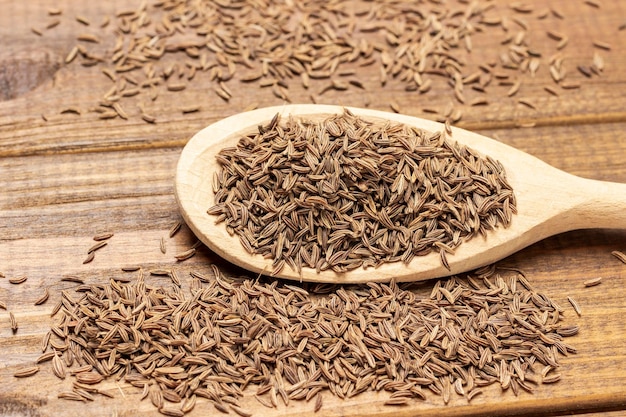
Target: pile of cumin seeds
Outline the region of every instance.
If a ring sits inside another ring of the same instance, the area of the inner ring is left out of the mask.
[[[185,91],[194,85],[209,85],[217,100],[228,102],[238,95],[239,88],[233,88],[232,81],[258,86],[258,94],[282,101],[319,101],[326,92],[343,92],[348,89],[365,90],[396,83],[406,91],[407,97],[425,95],[446,89],[456,106],[488,105],[495,101],[518,105],[513,95],[523,95],[537,74],[557,87],[546,90],[555,95],[562,89],[578,88],[589,78],[601,75],[604,70],[604,54],[611,47],[605,42],[589,42],[587,54],[571,56],[566,53],[568,37],[566,16],[554,8],[498,4],[492,1],[444,1],[417,3],[412,0],[372,1],[318,1],[276,2],[262,0],[194,1],[155,0],[142,2],[135,8],[125,8],[101,19],[76,18],[77,22],[65,22],[65,15],[56,17],[45,32],[70,24],[77,26],[76,44],[66,55],[65,64],[99,68],[112,85],[92,110],[102,119],[140,117],[147,123],[154,123],[166,116],[149,107],[151,102],[166,94],[181,101],[179,111],[186,114],[191,103],[185,103]],[[453,110],[435,109],[436,118],[461,119],[462,111],[458,108]],[[399,104],[392,100],[391,105],[400,111]],[[86,114],[80,108],[71,113]],[[568,71],[570,64],[579,71]]]
[[[435,393],[447,404],[454,395],[465,396],[469,401],[493,383],[516,394],[521,390],[532,392],[542,384],[559,381],[559,357],[577,351],[563,340],[578,333],[578,327],[561,323],[562,311],[548,296],[532,288],[526,278],[516,273],[501,275],[495,267],[485,268],[462,279],[454,277],[436,283],[428,295],[420,285],[391,283],[348,286],[321,284],[300,286],[243,277],[236,279],[226,278],[215,265],[210,275],[193,271],[185,279],[185,289],[152,285],[140,273],[134,282],[121,283],[113,279],[108,283],[81,285],[63,294],[63,305],[55,316],[55,323],[46,339],[40,366],[51,360],[55,376],[72,380],[72,390],[59,393],[61,399],[88,401],[99,395],[111,395],[98,384],[113,377],[143,390],[142,400],[148,398],[162,414],[180,416],[194,408],[212,404],[218,411],[250,415],[245,406],[252,396],[263,406],[276,409],[293,401],[315,401],[314,409],[319,411],[327,394],[347,399],[371,391],[388,392],[387,405],[409,405]]]
[[[222,149],[217,156],[221,169],[214,177],[215,206],[208,208],[208,214],[217,216],[216,222],[224,222],[229,233],[237,235],[243,247],[249,252],[273,259],[273,274],[277,273],[286,265],[298,272],[303,267],[341,272],[399,261],[409,263],[417,256],[438,252],[444,266],[448,267],[446,254],[453,254],[456,247],[476,235],[509,224],[516,210],[514,193],[506,180],[504,169],[501,164],[447,138],[447,131],[429,132],[395,122],[366,120],[345,109],[342,114],[330,115],[321,120],[291,117],[282,123],[278,114],[265,126],[241,138],[236,146]]]

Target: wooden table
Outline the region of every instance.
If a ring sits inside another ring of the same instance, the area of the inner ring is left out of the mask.
[[[260,107],[283,103],[270,89],[232,79],[227,83],[234,96],[227,102],[216,95],[207,75],[197,76],[187,89],[179,93],[163,92],[156,101],[143,98],[156,123],[142,121],[133,97],[126,100],[129,118],[101,119],[88,108],[95,106],[112,84],[97,67],[63,63],[79,32],[94,32],[104,17],[130,6],[122,0],[92,4],[71,0],[0,1],[0,184],[0,273],[0,298],[18,321],[19,331],[11,332],[8,311],[0,309],[0,415],[78,415],[91,416],[154,415],[156,411],[149,401],[138,402],[140,390],[112,381],[104,383],[114,399],[101,398],[90,404],[57,399],[57,393],[71,382],[57,380],[47,366],[33,378],[15,379],[13,373],[40,356],[40,341],[51,325],[50,310],[60,300],[59,291],[72,285],[59,279],[72,273],[93,282],[106,279],[123,265],[137,263],[150,266],[175,264],[174,254],[195,242],[187,229],[167,241],[167,255],[159,251],[159,241],[179,219],[173,192],[173,174],[182,147],[195,132],[218,119],[241,111],[253,103]],[[434,108],[443,113],[451,103],[464,114],[456,125],[499,139],[570,173],[599,180],[626,182],[626,30],[617,29],[626,22],[626,4],[620,0],[590,2],[553,0],[547,18],[536,18],[544,6],[541,0],[518,2],[535,6],[533,12],[513,14],[540,29],[526,33],[536,45],[554,50],[555,41],[545,34],[546,24],[570,37],[563,51],[569,80],[580,83],[580,88],[562,89],[554,84],[544,60],[535,77],[526,77],[520,92],[507,98],[507,87],[495,88],[488,106],[460,105],[445,83],[434,84],[428,95],[405,91],[403,82],[391,79],[382,87],[376,65],[357,69],[367,89],[331,90],[317,97],[321,102],[389,110],[392,100],[404,113],[435,118],[423,108]],[[623,415],[626,409],[626,301],[622,293],[626,285],[626,266],[610,254],[616,250],[626,251],[626,230],[610,229],[569,232],[540,242],[501,262],[524,270],[531,281],[565,307],[564,319],[582,329],[570,342],[579,352],[562,359],[562,381],[517,396],[493,386],[471,402],[456,396],[446,406],[437,395],[404,408],[384,407],[380,396],[367,394],[345,401],[326,397],[322,415],[434,415],[441,416],[496,415]],[[476,36],[470,62],[492,59],[503,37]],[[107,230],[116,234],[91,263],[82,264],[94,235]],[[308,91],[296,82],[288,89],[292,102],[309,102],[325,82],[314,80]],[[590,64],[595,51],[604,58],[605,68],[600,76],[584,77],[575,66]],[[264,408],[258,413],[272,415],[310,415],[312,403],[292,404],[269,414]],[[180,268],[202,268],[219,259],[202,249]],[[43,305],[33,306],[45,287],[51,288],[50,299]],[[577,300],[583,311],[579,318],[568,305],[568,295]],[[603,284],[585,289],[583,281],[600,276]],[[199,402],[191,416],[214,412]],[[24,275],[29,279],[20,285],[10,284],[7,279]],[[496,1],[498,10],[511,14],[506,1]],[[593,40],[610,43],[610,52],[592,44]],[[73,17],[82,15],[93,22],[88,28]],[[523,96],[535,104],[535,110],[517,102]],[[199,111],[183,114],[182,107],[198,105]],[[545,92],[545,86],[557,88],[559,98]],[[60,17],[48,14],[51,7],[62,10]],[[521,29],[511,22],[512,35]],[[58,17],[60,25],[46,29]]]

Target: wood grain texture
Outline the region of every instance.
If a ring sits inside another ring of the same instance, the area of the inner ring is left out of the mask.
[[[235,94],[228,104],[215,95],[209,79],[201,77],[181,94],[164,94],[151,105],[158,122],[152,126],[138,118],[137,102],[130,100],[124,107],[134,116],[127,120],[101,120],[87,110],[99,100],[111,84],[98,68],[62,64],[83,28],[73,18],[80,14],[99,24],[103,16],[128,7],[128,1],[117,0],[90,4],[73,0],[0,1],[0,91],[0,238],[0,270],[7,278],[0,278],[0,298],[15,315],[20,328],[14,335],[10,328],[8,311],[0,309],[0,415],[152,416],[156,411],[148,401],[138,402],[140,390],[109,380],[103,386],[114,398],[99,398],[91,404],[60,400],[56,395],[71,384],[69,380],[59,381],[47,365],[34,377],[19,380],[11,375],[20,367],[31,365],[40,353],[39,342],[51,324],[50,311],[59,298],[59,291],[73,285],[59,280],[66,274],[78,274],[89,282],[103,282],[123,265],[139,263],[147,267],[174,266],[184,273],[192,269],[204,270],[212,262],[220,263],[231,276],[244,273],[237,268],[225,265],[206,248],[184,263],[176,263],[173,255],[196,242],[187,228],[167,242],[167,254],[160,253],[159,241],[180,217],[174,196],[174,172],[182,147],[195,132],[220,119],[239,112],[252,103],[264,106],[284,104],[269,91],[233,80],[228,83]],[[565,233],[543,240],[500,262],[504,265],[523,269],[531,281],[565,308],[564,320],[580,326],[580,333],[569,341],[579,352],[562,359],[562,381],[540,387],[533,395],[522,393],[517,397],[493,385],[470,403],[455,396],[447,406],[434,394],[405,408],[383,407],[383,396],[366,394],[344,402],[326,395],[321,415],[337,416],[376,415],[473,416],[506,415],[546,416],[579,414],[622,415],[626,407],[626,336],[624,288],[626,284],[626,266],[609,253],[614,250],[626,251],[626,232],[610,228]],[[566,19],[551,19],[553,29],[569,33],[569,44],[564,50],[569,76],[581,82],[581,89],[561,90],[558,99],[542,89],[554,85],[545,65],[510,99],[504,86],[487,107],[455,106],[464,110],[458,125],[510,144],[572,174],[605,181],[626,182],[626,71],[626,31],[618,31],[626,15],[625,2],[602,0],[599,10],[577,0],[553,0],[549,4],[562,12]],[[324,93],[321,102],[389,110],[389,101],[395,100],[403,113],[425,117],[424,107],[444,109],[454,101],[446,84],[435,84],[427,95],[405,92],[402,84],[391,80],[382,88],[374,67],[359,70],[368,89]],[[250,399],[244,403],[258,415],[313,416],[313,403],[294,403],[270,413]],[[485,33],[475,39],[472,60],[492,59],[501,39]],[[587,79],[576,71],[576,63],[589,63],[597,50],[607,62],[602,76]],[[107,246],[99,250],[92,264],[81,264],[94,235],[105,230],[116,233]],[[46,13],[49,7],[63,8],[62,23],[38,37],[31,32],[31,27],[44,28],[53,18]],[[527,34],[548,55],[555,43],[539,31]],[[293,102],[310,102],[310,92],[295,84],[289,89]],[[191,417],[215,413],[211,405],[200,400]],[[611,42],[611,51],[599,51],[590,45],[592,38]],[[42,306],[33,306],[45,287],[50,287],[50,299]],[[568,295],[577,300],[583,313],[579,318],[567,302]],[[584,280],[601,276],[603,284],[585,289]],[[86,111],[80,116],[59,112],[70,105]],[[8,284],[8,278],[26,274],[28,281],[18,285]],[[516,102],[522,96],[534,101],[537,111]],[[183,115],[181,107],[200,104],[200,111]],[[542,0],[528,0],[538,10],[546,6]],[[508,1],[496,1],[498,7],[507,8]],[[532,15],[521,17],[535,24]]]

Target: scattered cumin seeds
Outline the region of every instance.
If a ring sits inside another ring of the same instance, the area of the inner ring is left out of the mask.
[[[183,417],[186,413],[180,409],[172,407],[162,407],[158,409],[159,413],[160,413],[166,416],[177,417]]]
[[[61,281],[78,283],[80,284],[84,284],[84,280],[81,278],[77,276],[71,275],[66,275],[61,278]]]
[[[48,300],[49,296],[49,291],[47,286],[44,290],[44,292],[41,297],[37,299],[34,304],[36,305],[40,305],[44,303]]]
[[[601,6],[600,2],[599,2],[595,0],[585,0],[584,3],[592,7],[599,9]]]
[[[17,371],[12,375],[15,377],[20,378],[29,377],[36,374],[38,371],[39,373],[40,367],[38,366],[32,366],[24,368],[23,368]]]
[[[94,372],[83,372],[75,375],[76,380],[81,383],[89,385],[92,385],[97,384],[104,380],[104,377],[98,373]]]
[[[70,51],[66,57],[65,59],[65,63],[68,64],[72,62],[76,57],[78,55],[79,49],[77,46],[74,46]]]
[[[608,43],[603,41],[597,40],[593,40],[592,44],[596,47],[605,50],[611,50],[611,45]]]
[[[252,415],[252,413],[236,405],[230,405],[230,409],[240,416],[243,417],[251,417]]]
[[[46,29],[51,29],[59,25],[62,22],[58,19],[54,19],[46,25]]]
[[[31,27],[31,32],[32,32],[38,36],[43,36],[43,33],[38,29],[34,27]]]
[[[153,116],[142,112],[141,114],[141,118],[146,122],[152,124],[156,123],[156,117]]]
[[[175,258],[179,261],[183,261],[190,258],[194,256],[196,252],[196,248],[192,248],[190,249],[175,255]]]
[[[626,254],[622,253],[624,252],[618,251],[617,250],[611,252],[612,255],[622,262],[626,264]]]
[[[83,261],[83,264],[85,264],[89,263],[93,261],[95,257],[95,252],[91,251],[93,252],[89,252],[87,256]]]
[[[167,88],[170,92],[171,91],[175,92],[184,90],[186,88],[186,84],[182,83],[169,83],[167,84]]]
[[[60,113],[63,114],[72,114],[81,115],[82,112],[81,111],[78,107],[73,107],[73,106],[71,107],[67,107],[61,110]]]
[[[169,238],[171,238],[175,236],[176,234],[180,229],[183,223],[180,221],[178,221],[170,228],[168,234]]]
[[[560,380],[561,378],[561,374],[559,373],[551,373],[551,374],[546,376],[543,378],[542,379],[542,383],[547,384],[554,383]]]
[[[150,270],[149,272],[151,275],[160,276],[168,276],[171,274],[171,270],[167,269],[152,269],[154,270]]]
[[[519,103],[531,109],[536,110],[536,108],[534,104],[528,99],[524,98],[521,98],[517,100],[518,102]]]
[[[4,301],[0,300],[0,309],[6,310],[7,308],[6,303]]]
[[[601,284],[602,278],[603,277],[598,277],[596,278],[595,278],[584,281],[584,283],[583,283],[585,287],[590,287],[595,286]]]
[[[87,33],[82,33],[78,35],[76,39],[79,41],[95,43],[100,43],[100,38],[97,36],[93,34]]]
[[[141,266],[137,265],[129,265],[121,267],[121,270],[125,272],[132,272],[137,271],[141,269]]]
[[[544,86],[544,90],[554,96],[559,96],[558,92],[553,88],[549,86]]]
[[[501,216],[495,212],[514,214],[515,196],[505,177],[504,168],[496,161],[490,161],[469,148],[453,146],[445,131],[428,132],[398,123],[365,120],[345,110],[342,114],[332,115],[320,120],[290,117],[286,123],[281,123],[279,113],[265,126],[241,138],[236,147],[222,149],[216,157],[222,169],[214,179],[215,205],[208,208],[207,214],[218,217],[248,252],[260,254],[274,260],[272,273],[276,274],[286,265],[296,271],[306,267],[319,271],[331,269],[340,272],[361,267],[376,266],[386,262],[409,262],[414,256],[442,250],[437,244],[444,244],[449,252],[476,233],[462,227],[459,222],[442,225],[439,238],[425,239],[430,222],[448,222],[441,217],[447,209],[443,207],[429,215],[429,222],[419,220],[424,205],[417,200],[432,201],[433,197],[417,186],[420,182],[439,183],[442,177],[433,178],[432,170],[441,169],[459,176],[473,176],[460,159],[483,160],[474,164],[484,181],[478,187],[487,199],[471,208],[464,206],[475,199],[471,194],[457,195],[459,188],[450,177],[433,191],[454,212],[476,213],[493,209],[492,223],[480,226],[481,220],[472,215],[477,226],[485,231],[508,225],[511,215]],[[258,203],[252,208],[239,195],[257,195],[269,203]],[[333,231],[331,218],[346,224],[344,230]],[[357,223],[354,219],[365,219],[357,234],[349,225]],[[286,173],[282,167],[289,160],[289,165],[302,167]],[[432,155],[449,154],[445,164]],[[402,162],[382,163],[380,157]],[[369,236],[366,230],[379,230],[376,236]],[[401,235],[397,230],[398,225],[407,229]],[[412,176],[423,177],[421,181],[410,181]],[[312,179],[319,182],[318,187],[310,183]],[[440,261],[445,264],[446,258],[444,253]],[[285,140],[290,145],[284,150]],[[329,180],[320,181],[321,175]],[[357,245],[363,247],[353,252]],[[350,135],[342,132],[356,132]]]
[[[65,379],[66,375],[65,365],[59,355],[55,354],[52,359],[52,369],[55,376],[60,379]]]
[[[468,394],[467,395],[467,400],[470,401],[476,396],[482,394],[483,392],[481,389],[475,388],[471,390],[470,390]]]
[[[20,277],[11,278],[7,281],[12,284],[20,284],[24,282],[28,279],[27,276],[18,276]]]
[[[567,298],[570,304],[571,304],[578,316],[581,316],[581,309],[579,305],[573,297],[569,296]]]
[[[126,120],[130,118],[123,108],[119,103],[115,102],[112,106],[113,109],[121,118]]]
[[[77,15],[76,17],[75,15],[75,20],[80,23],[86,26],[89,26],[91,22],[85,17],[81,15]]]
[[[488,105],[489,103],[487,99],[483,97],[478,97],[474,99],[468,104],[471,106],[479,106]]]
[[[188,106],[181,108],[181,112],[184,114],[192,113],[197,112],[200,110],[200,107],[196,105],[192,105],[194,106]]]
[[[218,88],[214,90],[217,95],[221,98],[226,101],[229,101],[231,97],[230,95],[229,95],[224,91],[220,88]]]
[[[312,411],[316,412],[320,411],[323,405],[323,399],[321,393],[318,393],[316,396],[315,404],[314,406],[314,410]]]
[[[104,241],[98,241],[97,243],[93,245],[88,249],[87,253],[91,253],[96,251],[96,250],[100,249],[108,244],[108,242]]]
[[[551,7],[550,12],[556,17],[560,19],[563,19],[564,17],[563,13],[558,9],[554,7]]]
[[[108,232],[104,232],[106,233],[101,233],[94,236],[93,235],[93,240],[96,241],[100,241],[107,240],[114,236],[114,233]]]
[[[577,68],[578,71],[586,77],[588,78],[592,77],[593,74],[589,67],[581,65],[578,65]]]
[[[54,356],[57,356],[56,353],[57,352],[51,351],[44,353],[37,358],[36,363],[41,363],[46,362],[52,360]]]
[[[73,391],[62,391],[64,392],[60,392],[57,396],[57,398],[61,399],[84,402],[85,398],[79,394]]]
[[[16,333],[18,329],[18,324],[13,312],[9,312],[10,323],[11,327],[13,333]]]
[[[409,398],[405,397],[398,397],[396,398],[391,398],[385,401],[383,405],[390,406],[404,406],[409,404]]]
[[[167,250],[166,245],[166,241],[164,237],[162,237],[160,238],[159,247],[162,254],[166,254]]]

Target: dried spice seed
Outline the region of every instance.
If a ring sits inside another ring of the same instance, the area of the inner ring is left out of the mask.
[[[178,221],[170,228],[168,234],[169,238],[173,238],[178,232],[180,230],[183,223],[180,221]]]
[[[108,244],[108,242],[104,241],[98,241],[98,242],[90,247],[87,252],[88,254],[96,251],[96,250],[100,249]]]
[[[21,276],[17,277],[8,279],[9,283],[18,285],[23,283],[28,279],[27,276]]]
[[[207,214],[217,216],[231,234],[236,234],[245,250],[273,258],[274,274],[286,265],[296,270],[306,267],[320,271],[330,269],[340,272],[360,267],[375,266],[385,262],[409,261],[414,257],[435,251],[440,253],[442,264],[447,265],[446,253],[451,253],[462,242],[500,226],[507,226],[516,210],[513,191],[506,181],[504,169],[498,162],[448,140],[451,131],[434,133],[390,122],[385,124],[362,119],[345,110],[343,114],[331,116],[321,121],[292,118],[282,124],[278,114],[266,125],[242,138],[236,147],[223,149],[216,157],[223,170],[214,177],[215,206],[208,208]],[[468,193],[459,187],[454,176],[476,180]],[[459,221],[449,221],[449,213],[455,213]],[[469,169],[462,161],[475,161]],[[288,160],[293,170],[283,169]],[[445,178],[435,172],[450,173]],[[236,196],[256,196],[250,199]]]
[[[16,333],[18,329],[18,324],[13,312],[9,312],[9,316],[11,329],[13,333]]]
[[[49,296],[49,291],[47,287],[44,290],[44,292],[41,297],[37,299],[34,304],[36,305],[40,305],[45,303],[48,300]]]
[[[61,278],[61,281],[68,282],[72,282],[82,284],[84,284],[84,280],[81,278],[77,276],[71,275],[66,275]]]
[[[162,90],[176,92],[186,89],[200,72],[206,72],[214,87],[215,94],[228,103],[234,95],[226,82],[235,77],[241,82],[269,88],[274,97],[291,102],[290,86],[295,81],[305,89],[315,87],[314,83],[326,80],[324,90],[344,91],[349,88],[363,89],[365,81],[359,69],[377,65],[381,86],[393,82],[404,83],[404,90],[424,94],[431,91],[432,75],[446,78],[451,94],[460,103],[470,102],[456,80],[469,83],[489,81],[471,81],[479,68],[489,65],[466,58],[465,53],[477,48],[474,35],[483,32],[497,36],[501,30],[506,34],[501,43],[510,47],[499,60],[493,60],[493,67],[515,71],[522,78],[527,73],[534,76],[536,70],[529,70],[529,56],[539,62],[541,54],[528,37],[534,29],[530,21],[520,18],[533,15],[549,23],[550,15],[563,20],[564,15],[554,7],[535,11],[531,3],[515,2],[497,13],[490,2],[461,2],[458,10],[440,10],[437,1],[430,8],[426,3],[417,14],[411,1],[390,2],[382,11],[369,2],[333,4],[314,3],[304,5],[288,2],[280,5],[281,13],[269,13],[255,2],[241,1],[235,6],[222,2],[175,4],[170,0],[156,2],[151,8],[124,9],[102,19],[99,32],[76,34],[82,49],[75,48],[67,55],[66,64],[76,60],[84,66],[98,65],[110,69],[113,84],[119,74],[133,74],[137,88],[125,90],[114,85],[113,93],[103,95],[108,101],[120,101],[130,96],[146,94],[154,101]],[[567,33],[551,29],[547,36],[558,41],[557,49],[563,49],[568,43]],[[115,44],[109,51],[93,53],[87,49],[100,41]],[[299,25],[285,24],[286,17],[294,14],[306,29],[305,37]],[[158,115],[135,113],[147,123],[155,123]],[[170,56],[184,52],[186,60],[172,63]],[[98,115],[101,120],[118,119],[112,111]],[[76,20],[86,26],[92,25],[88,17],[76,16]],[[112,23],[115,27],[114,35],[101,29]],[[408,33],[417,38],[430,41],[415,43]],[[183,115],[196,106],[182,106]],[[596,42],[598,48],[611,47],[605,42]],[[137,36],[140,30],[146,30],[151,36]],[[369,105],[370,97],[363,95],[364,107]],[[311,94],[310,99],[315,103],[320,97]],[[522,28],[514,33],[511,23]],[[33,32],[41,36],[42,32],[34,27]],[[61,19],[54,19],[48,26],[56,24]],[[595,6],[599,2],[590,0],[588,4]],[[256,39],[254,47],[249,44],[250,39]]]
[[[567,298],[570,304],[571,304],[578,316],[581,316],[582,312],[580,307],[576,300],[573,297],[569,296]]]
[[[47,352],[41,355],[40,355],[36,361],[38,363],[40,363],[52,360],[53,357],[56,356],[56,352]]]
[[[79,41],[89,42],[94,43],[100,43],[100,39],[96,35],[88,33],[82,33],[78,35],[76,39]]]
[[[115,235],[111,232],[105,232],[103,233],[98,234],[94,236],[93,235],[93,240],[96,241],[102,241],[107,240],[114,236]]]
[[[620,251],[615,250],[617,251],[612,251],[611,254],[616,258],[622,262],[626,264],[626,254]]]
[[[559,95],[557,91],[551,87],[547,86],[544,86],[544,90],[548,92],[549,93],[554,96],[558,96]]]
[[[286,405],[291,400],[315,400],[315,411],[322,407],[322,391],[344,398],[369,390],[387,390],[390,396],[384,403],[390,406],[401,406],[425,397],[423,389],[428,389],[448,402],[452,394],[465,395],[469,401],[482,392],[480,387],[499,381],[502,389],[534,389],[526,383],[538,372],[531,364],[540,362],[544,367],[541,375],[545,383],[557,382],[559,375],[550,372],[558,366],[557,354],[575,353],[575,349],[561,340],[577,333],[578,327],[559,324],[560,311],[548,297],[531,290],[521,271],[513,270],[514,276],[501,277],[495,267],[482,268],[466,279],[452,277],[436,283],[430,296],[424,297],[395,283],[340,286],[313,284],[302,286],[252,278],[228,279],[213,265],[211,278],[206,278],[188,294],[177,287],[166,288],[149,285],[141,277],[132,282],[91,285],[76,289],[79,298],[66,291],[62,292],[64,312],[73,311],[71,319],[63,320],[64,329],[53,327],[55,350],[76,343],[74,353],[88,364],[68,366],[56,352],[44,353],[40,362],[53,360],[53,373],[74,379],[73,390],[60,392],[59,398],[77,401],[91,401],[95,394],[105,394],[94,386],[108,378],[122,379],[141,389],[159,411],[167,410],[168,415],[181,415],[193,408],[196,395],[209,399],[219,411],[250,415],[240,404],[244,387],[257,384],[256,399],[267,407],[276,408],[279,397]],[[261,310],[274,309],[277,322],[253,312],[252,306]],[[135,308],[131,311],[111,301],[123,296]],[[480,358],[479,366],[458,356],[459,351]],[[288,321],[290,311],[302,311],[298,322]],[[535,320],[541,314],[554,316],[555,321],[547,322]],[[477,346],[488,346],[494,350],[481,356]],[[259,354],[258,348],[272,349],[273,355]],[[107,308],[104,320],[93,310]],[[558,352],[548,354],[551,345],[559,346]],[[181,404],[180,408],[172,408],[165,402]],[[289,341],[283,339],[284,330],[291,335]],[[194,278],[203,274],[193,271]]]
[[[91,251],[93,252],[89,252],[87,256],[83,261],[83,264],[85,264],[89,263],[93,261],[95,257],[95,252]]]
[[[132,272],[137,271],[141,269],[141,266],[137,265],[129,265],[121,267],[121,270],[125,272]]]
[[[14,372],[13,376],[17,378],[20,378],[29,377],[36,374],[40,370],[39,366],[33,366],[29,367],[23,368],[15,372]]]
[[[175,257],[177,260],[178,261],[183,261],[188,259],[194,256],[196,252],[196,250],[194,247],[183,252],[176,254]]]
[[[517,100],[518,102],[519,103],[531,109],[536,110],[536,107],[529,99],[521,98]]]
[[[76,17],[75,15],[75,20],[80,23],[86,26],[89,26],[90,24],[90,23],[89,19],[81,15],[77,15]]]
[[[598,277],[596,278],[595,278],[584,281],[584,283],[583,283],[585,287],[590,287],[595,286],[601,284],[602,280],[602,277]]]
[[[611,45],[608,43],[603,41],[597,40],[595,40],[591,43],[596,47],[605,50],[611,50]]]

